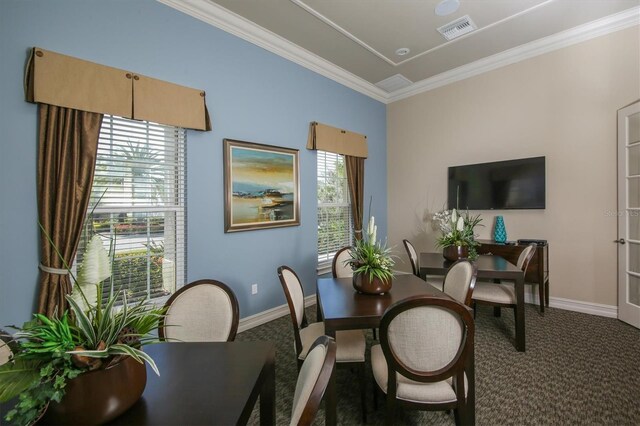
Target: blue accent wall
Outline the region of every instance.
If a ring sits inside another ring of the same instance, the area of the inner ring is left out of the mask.
[[[187,164],[188,205],[188,232],[187,261],[188,281],[204,278],[213,278],[225,282],[236,292],[243,318],[286,303],[275,271],[279,265],[288,264],[299,273],[307,295],[315,293],[317,220],[316,215],[316,154],[305,149],[309,122],[317,121],[368,135],[369,157],[366,162],[365,201],[373,195],[373,212],[381,237],[387,234],[386,119],[385,105],[236,37],[152,0],[74,0],[37,1],[33,0],[1,0],[0,5],[0,269],[0,326],[25,322],[34,310],[37,293],[39,251],[38,246],[36,184],[37,138],[37,105],[25,103],[22,89],[24,65],[29,49],[34,46],[184,85],[205,90],[214,130],[209,132],[188,131]],[[301,226],[224,234],[224,208],[222,144],[223,137],[300,149]],[[259,283],[259,294],[251,296],[251,283]]]

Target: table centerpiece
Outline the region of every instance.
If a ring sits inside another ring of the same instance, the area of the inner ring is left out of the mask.
[[[476,248],[480,245],[475,239],[475,227],[479,225],[482,220],[480,215],[472,216],[467,210],[463,215],[455,208],[450,211],[444,210],[434,214],[433,219],[438,226],[441,232],[441,236],[436,239],[436,247],[443,249],[443,256],[448,260],[455,261],[462,258],[476,259],[477,255]]]

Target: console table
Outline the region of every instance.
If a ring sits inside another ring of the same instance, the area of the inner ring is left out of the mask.
[[[544,307],[549,305],[549,243],[542,245],[538,245],[534,255],[530,262],[525,275],[525,282],[528,283],[538,284],[539,288],[540,306],[540,312],[544,313]],[[491,240],[477,240],[480,244],[477,250],[479,254],[493,254],[501,256],[511,263],[516,264],[520,253],[528,246],[523,244],[505,244],[497,243]]]

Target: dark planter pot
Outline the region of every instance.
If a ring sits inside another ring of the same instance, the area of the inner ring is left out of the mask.
[[[361,293],[367,294],[378,295],[386,293],[391,289],[392,285],[392,279],[382,280],[375,277],[371,279],[368,274],[353,274],[353,286],[355,290]]]
[[[451,246],[443,248],[443,254],[444,258],[450,261],[456,261],[460,259],[464,259],[468,258],[469,251],[467,246]]]
[[[146,366],[127,356],[120,362],[108,368],[93,371],[82,374],[67,383],[66,392],[60,403],[51,402],[43,418],[44,424],[69,425],[92,425],[101,424],[111,421],[131,407],[141,396],[146,385]]]

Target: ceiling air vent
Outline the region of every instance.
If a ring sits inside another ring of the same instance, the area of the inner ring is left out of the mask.
[[[393,92],[402,88],[407,87],[414,83],[399,73],[390,77],[375,84],[375,85],[389,93]]]
[[[468,15],[466,15],[456,20],[437,29],[439,33],[441,33],[445,39],[449,41],[452,40],[477,29],[477,27]]]

